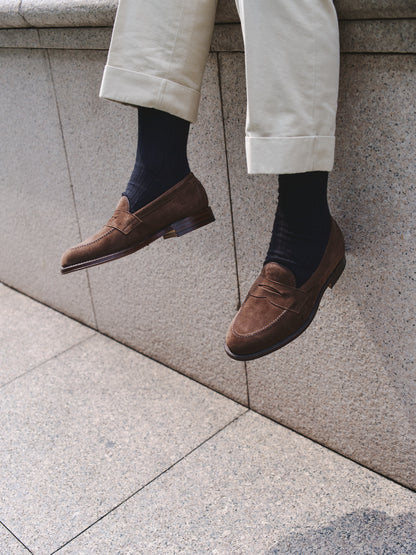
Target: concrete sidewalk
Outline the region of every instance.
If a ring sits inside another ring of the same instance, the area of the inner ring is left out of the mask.
[[[416,493],[380,476],[267,419],[160,364],[0,284],[0,484],[0,555],[11,555],[28,553],[73,555],[200,554],[416,554]]]

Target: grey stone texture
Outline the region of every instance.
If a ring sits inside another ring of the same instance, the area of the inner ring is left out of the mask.
[[[94,331],[72,320],[66,319],[63,315],[4,286],[1,291],[0,332],[0,387],[27,371],[31,370],[65,350],[93,335]]]
[[[30,551],[23,546],[0,522],[0,553],[7,555],[29,555]]]
[[[401,20],[391,19],[387,20],[340,21],[340,40],[341,52],[356,53],[416,53],[416,19]]]
[[[68,349],[56,340],[56,355],[31,370],[29,358],[26,372],[0,388],[0,498],[0,553],[6,555],[39,554],[114,555],[163,554],[327,553],[413,555],[416,548],[416,494],[202,386],[108,338],[96,333]],[[0,290],[1,299],[12,293],[16,311],[29,312],[47,340],[48,331],[43,322],[55,323],[56,312],[14,291],[2,286]],[[20,348],[43,348],[39,333],[28,336],[26,322],[20,317],[13,331],[21,337]],[[72,336],[74,328],[84,327],[60,315],[59,326]],[[9,348],[18,355],[18,346],[12,342]]]
[[[339,19],[373,19],[396,18],[416,18],[416,3],[412,0],[333,0],[338,14]],[[226,23],[231,23],[239,21],[235,0],[219,0],[217,12],[217,22]]]
[[[216,23],[229,23],[238,22],[239,20],[236,4],[235,0],[218,0],[217,6]]]
[[[117,0],[21,0],[20,12],[28,24],[35,27],[100,26],[112,26],[118,4]]]
[[[21,27],[27,27],[28,25],[24,19],[19,12],[19,7],[22,0],[2,0],[0,4],[0,27],[8,28]]]
[[[89,325],[96,325],[88,288],[87,273],[82,273],[73,280],[64,282],[59,274],[59,266],[62,244],[66,242],[77,242],[80,238],[67,163],[53,87],[50,75],[47,52],[40,50],[14,49],[0,49],[0,83],[2,112],[8,116],[0,118],[1,156],[0,179],[3,195],[0,225],[1,247],[1,280],[6,283],[70,315],[75,315]]]
[[[0,520],[34,553],[51,553],[157,477],[247,409],[133,351],[103,336],[96,335],[27,373],[0,390],[0,416],[2,424],[0,439],[0,482],[2,505],[0,509]]]
[[[416,551],[416,494],[382,478],[371,472],[250,411],[242,416],[158,479],[70,543],[61,550],[62,555],[90,555],[99,545],[101,553],[131,555],[148,553],[185,554],[332,554],[336,553],[369,555],[382,553],[410,555]]]
[[[118,4],[117,0],[2,0],[0,8],[0,27],[78,27],[109,26],[113,24]],[[335,5],[340,19],[378,19],[401,18],[416,18],[416,6],[414,0],[352,0],[336,0]],[[234,23],[239,21],[235,0],[219,0],[216,19],[217,23]]]
[[[54,49],[89,50],[108,50],[110,43],[112,31],[112,27],[86,28],[78,27],[80,28],[46,28],[38,29],[40,46],[42,48]]]
[[[28,48],[32,49],[41,47],[39,37],[39,29],[0,29],[0,48]]]
[[[349,19],[404,18],[416,18],[416,5],[414,0],[334,0],[338,15],[342,19]]]
[[[378,20],[340,20],[340,36],[341,52],[353,53],[358,52],[385,53],[416,53],[416,19],[382,19]],[[111,27],[64,27],[62,28],[0,29],[0,48],[37,48],[83,50],[108,50],[112,31]],[[211,45],[211,52],[244,52],[244,47],[240,24],[236,23],[215,25]]]
[[[330,447],[412,487],[416,487],[416,390],[415,367],[416,354],[414,306],[415,298],[415,220],[416,190],[414,182],[415,120],[413,91],[416,85],[415,56],[343,56],[342,63],[338,120],[336,165],[331,175],[330,198],[332,212],[345,233],[347,249],[347,269],[334,290],[326,293],[318,316],[304,335],[277,353],[247,364],[250,407]],[[225,122],[239,275],[243,298],[260,269],[268,244],[277,194],[277,178],[268,176],[245,176],[244,123],[245,104],[244,89],[238,85],[244,78],[244,60],[241,54],[220,54]]]

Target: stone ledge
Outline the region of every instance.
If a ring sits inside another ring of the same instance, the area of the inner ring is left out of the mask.
[[[416,4],[414,0],[334,0],[339,19],[376,19],[399,18],[416,18]],[[238,22],[239,20],[235,4],[235,0],[219,0],[217,14],[217,23],[223,22],[228,23]]]
[[[24,19],[19,12],[19,8],[20,0],[2,0],[0,7],[0,28],[28,27],[28,25]]]
[[[0,28],[29,27],[101,27],[112,26],[117,7],[118,0],[2,0],[0,7]],[[377,19],[416,18],[416,3],[412,0],[340,0],[336,0],[335,4],[340,19]],[[239,22],[234,0],[219,0],[216,22],[221,23],[234,23]]]
[[[404,20],[376,20],[340,21],[340,32],[341,52],[352,53],[416,54],[416,44],[414,40],[416,33],[416,19]],[[77,28],[50,28],[0,29],[0,48],[40,48],[86,50],[108,50],[112,31],[111,27],[79,27]],[[211,52],[243,52],[244,49],[240,24],[221,24],[215,26],[211,47]]]

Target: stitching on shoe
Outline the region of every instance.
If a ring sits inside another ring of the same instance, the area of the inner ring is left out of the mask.
[[[71,251],[86,247],[91,245],[99,241],[107,236],[113,232],[115,228],[112,228],[106,233],[95,240],[85,244],[73,247],[69,250]]]
[[[235,330],[235,324],[233,324],[232,330],[234,334],[240,337],[247,337],[256,335],[265,330],[271,327],[285,315],[289,312],[286,308],[278,317],[269,324],[255,332],[246,334],[241,334],[236,331]]]

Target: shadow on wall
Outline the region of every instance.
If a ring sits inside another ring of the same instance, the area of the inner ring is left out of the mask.
[[[267,555],[283,554],[298,555],[322,554],[363,555],[414,555],[416,551],[416,513],[407,513],[392,517],[383,512],[370,510],[362,512],[355,512],[340,518],[323,528],[305,533],[293,534],[283,539],[268,551]]]

